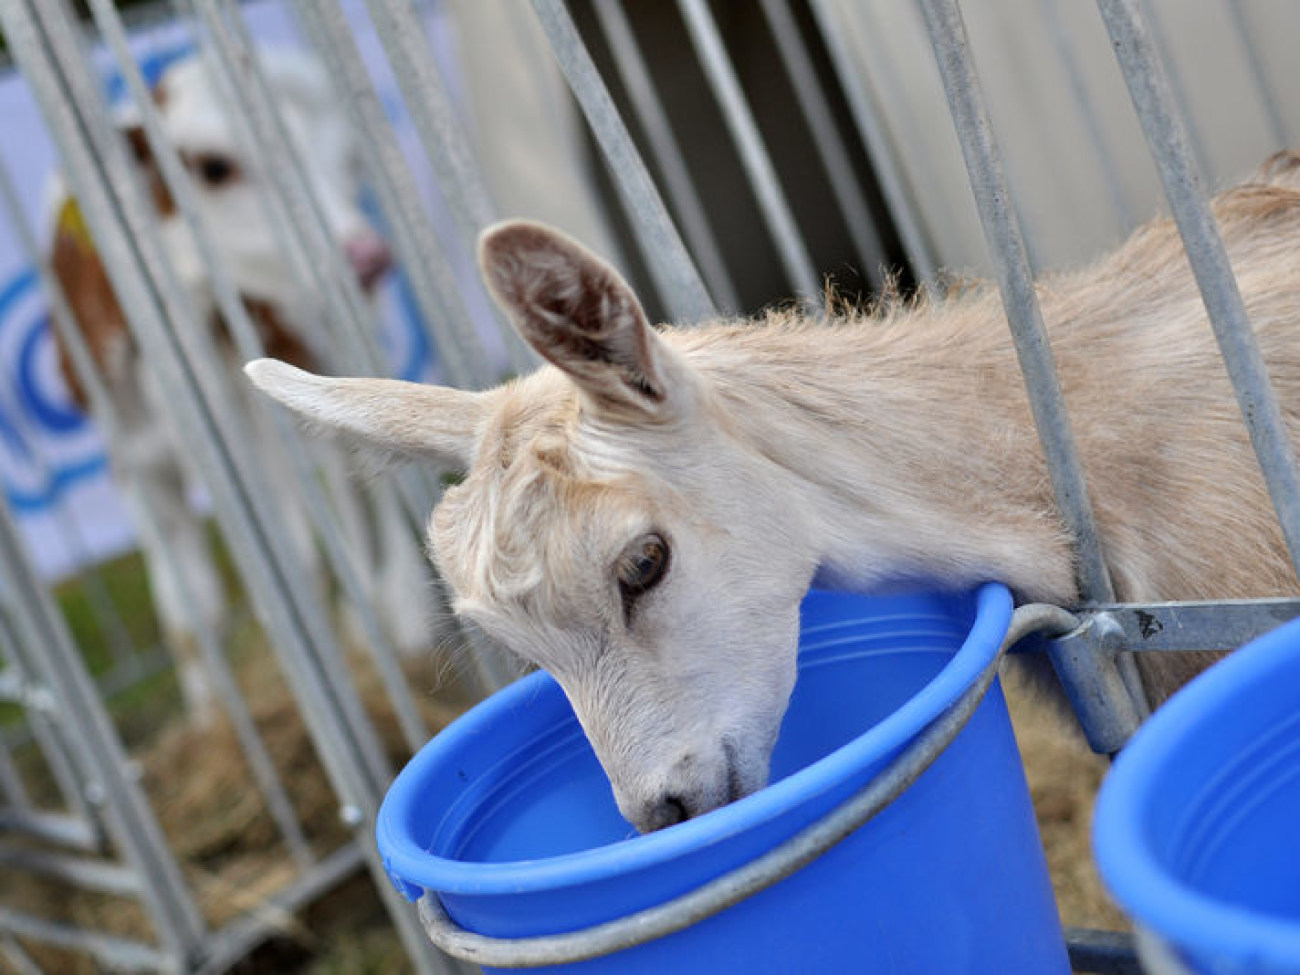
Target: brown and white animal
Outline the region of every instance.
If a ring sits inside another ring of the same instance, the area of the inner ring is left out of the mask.
[[[1069,605],[1077,598],[1070,540],[1057,514],[997,289],[975,284],[937,303],[901,303],[820,323],[790,311],[685,330],[653,330],[622,277],[575,242],[541,225],[516,222],[492,227],[481,240],[481,270],[516,327],[551,366],[498,388],[476,393],[378,380],[320,378],[268,360],[247,367],[257,385],[311,421],[390,451],[469,472],[433,512],[432,554],[454,590],[456,610],[560,680],[608,773],[623,814],[641,830],[655,829],[736,799],[764,785],[772,746],[794,681],[799,601],[815,576],[865,592],[904,577],[964,588],[987,578],[1005,581],[1021,598]],[[1295,591],[1297,584],[1175,228],[1158,218],[1090,268],[1043,278],[1039,290],[1117,589],[1128,600],[1258,596]],[[1300,156],[1285,153],[1213,204],[1249,310],[1291,423],[1300,424]],[[1187,675],[1148,670],[1149,690],[1158,697]]]
[[[181,434],[132,337],[105,270],[75,201],[59,183],[54,192],[51,264],[105,384],[124,436],[108,446],[113,474],[138,529],[154,604],[167,641],[178,653],[180,683],[193,716],[204,722],[213,715],[211,684],[196,658],[196,634],[203,629],[219,634],[226,618],[226,599],[204,525],[187,499],[195,478]],[[190,175],[200,217],[269,354],[312,368],[321,368],[318,303],[302,291],[266,213],[264,175],[247,155],[206,63],[196,55],[172,63],[160,78],[153,92],[166,138],[176,148]],[[392,264],[386,244],[360,209],[355,140],[326,76],[315,62],[285,49],[258,53],[273,95],[306,164],[306,172],[333,236],[364,289],[372,288]],[[383,511],[368,524],[360,493],[346,486],[334,496],[350,527],[360,569],[400,647],[409,650],[428,646],[427,570],[397,511]],[[169,256],[203,326],[212,329],[226,369],[237,376],[235,350],[222,333],[208,268],[160,173],[139,126],[122,125],[149,190]],[[293,484],[283,448],[262,402],[254,402],[241,380],[234,404],[269,484]],[[308,572],[321,573],[315,543],[298,501],[284,504],[285,522]],[[84,407],[86,401],[66,347],[60,345],[60,362],[67,385]],[[346,485],[341,462],[335,462],[332,482]],[[332,451],[321,458],[329,467]]]

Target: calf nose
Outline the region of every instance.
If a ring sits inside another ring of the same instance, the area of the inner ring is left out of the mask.
[[[369,291],[393,265],[392,254],[386,242],[375,231],[365,230],[354,234],[344,242],[344,251],[363,288]]]

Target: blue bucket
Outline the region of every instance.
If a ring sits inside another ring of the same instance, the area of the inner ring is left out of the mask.
[[[1096,803],[1093,841],[1100,873],[1109,890],[1139,928],[1139,952],[1153,971],[1249,975],[1300,975],[1300,620],[1257,639],[1199,676],[1171,699],[1139,730],[1113,765]]]
[[[610,787],[558,684],[545,674],[535,673],[493,696],[435,737],[400,774],[380,809],[377,839],[391,877],[407,898],[436,897],[452,920],[467,930],[510,940],[573,931],[617,919],[663,903],[753,860],[820,819],[858,791],[970,686],[995,655],[1007,630],[1013,603],[1005,587],[989,584],[970,596],[913,595],[875,598],[814,592],[803,602],[799,677],[773,758],[771,785],[753,796],[651,835],[637,836],[617,812]],[[843,972],[908,973],[1069,973],[1066,952],[1024,775],[1000,688],[994,684],[963,731],[924,774],[881,814],[807,866],[767,889],[699,923],[615,954],[547,969],[591,973]]]

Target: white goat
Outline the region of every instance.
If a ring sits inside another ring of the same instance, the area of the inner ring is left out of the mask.
[[[62,189],[56,190],[51,262],[125,431],[122,439],[108,445],[113,474],[138,527],[154,604],[168,644],[177,652],[179,681],[193,718],[205,724],[214,715],[211,685],[196,656],[195,639],[201,627],[219,635],[226,618],[223,584],[211,554],[204,524],[186,500],[193,477],[185,442],[140,355],[75,201]],[[206,63],[195,55],[169,65],[153,91],[166,137],[177,150],[191,177],[200,216],[270,355],[318,368],[324,339],[315,323],[317,303],[302,293],[265,212],[259,167],[246,156]],[[259,52],[272,93],[306,164],[307,175],[335,239],[364,288],[371,289],[391,265],[388,248],[357,206],[358,191],[355,141],[326,76],[316,63],[290,51]],[[356,488],[345,488],[334,496],[349,525],[363,573],[400,648],[410,651],[428,646],[430,637],[425,600],[428,573],[396,510],[380,511],[373,538],[365,538],[366,517]],[[168,252],[194,306],[217,335],[224,366],[237,376],[235,351],[220,333],[208,267],[163,181],[140,127],[123,127],[145,178]],[[294,481],[263,403],[253,402],[240,381],[236,407],[269,483],[287,485]],[[309,572],[321,575],[317,551],[299,502],[288,502],[285,523]],[[61,371],[75,399],[85,401],[67,349],[60,344]],[[340,464],[334,463],[336,485],[345,483]]]
[[[480,394],[379,380],[319,378],[268,360],[247,367],[257,385],[313,422],[388,450],[469,470],[432,515],[433,555],[456,594],[455,607],[524,658],[550,671],[565,689],[611,780],[622,813],[641,830],[655,829],[736,799],[764,785],[773,743],[794,681],[799,602],[814,578],[865,592],[902,578],[964,588],[987,578],[1005,581],[1022,598],[1068,605],[1077,598],[1070,540],[1058,517],[998,293],[974,284],[937,303],[891,303],[872,314],[845,314],[825,325],[789,311],[689,330],[654,331],[619,274],[571,240],[535,223],[508,223],[485,233],[479,256],[487,282],[524,337],[555,367]],[[1163,218],[1140,228],[1125,245],[1085,270],[1045,277],[1039,289],[1118,593],[1125,599],[1263,596],[1296,589],[1296,581],[1175,228]],[[1300,190],[1300,156],[1276,156],[1255,180],[1219,196],[1214,206],[1251,316],[1293,422],[1300,399]],[[1148,690],[1159,698],[1184,678],[1162,659],[1144,664]]]

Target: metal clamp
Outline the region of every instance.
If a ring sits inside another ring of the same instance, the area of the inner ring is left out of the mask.
[[[427,892],[419,903],[420,916],[431,942],[449,955],[484,966],[506,968],[567,964],[603,956],[671,934],[720,912],[786,878],[821,855],[889,806],[925,771],[965,727],[993,681],[1004,652],[1031,632],[1066,633],[1079,627],[1078,617],[1056,606],[1035,603],[1016,609],[1001,647],[968,689],[870,782],[833,811],[757,859],[665,903],[604,923],[562,934],[515,939],[494,938],[464,930],[449,917],[435,893]]]

